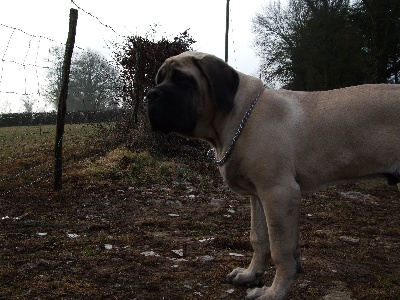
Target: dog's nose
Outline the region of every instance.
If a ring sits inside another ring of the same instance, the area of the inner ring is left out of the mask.
[[[159,100],[161,97],[163,93],[160,89],[157,88],[153,88],[148,91],[147,96],[148,100],[155,101]]]

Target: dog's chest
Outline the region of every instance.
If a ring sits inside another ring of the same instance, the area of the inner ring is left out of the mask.
[[[222,167],[218,168],[223,179],[225,184],[227,184],[230,189],[236,193],[243,195],[249,195],[254,194],[255,190],[255,186],[251,180],[245,174],[241,169],[239,165],[233,162],[227,164],[227,166]]]

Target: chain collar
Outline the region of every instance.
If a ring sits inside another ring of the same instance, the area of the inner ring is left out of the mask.
[[[264,87],[259,93],[255,99],[254,99],[246,113],[243,118],[234,136],[233,137],[229,146],[223,157],[219,160],[216,157],[216,152],[215,148],[212,148],[208,150],[207,155],[208,159],[219,167],[226,163],[226,162],[229,158],[233,150],[235,144],[240,135],[250,116],[252,111],[264,90]]]

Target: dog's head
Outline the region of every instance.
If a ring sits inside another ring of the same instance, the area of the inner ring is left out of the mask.
[[[148,112],[152,129],[166,133],[173,131],[186,136],[192,137],[196,137],[195,131],[198,126],[203,126],[199,123],[208,122],[216,112],[227,114],[232,110],[234,103],[234,99],[239,83],[239,76],[237,72],[223,61],[215,56],[197,52],[186,52],[184,53],[167,59],[160,68],[156,77],[156,86],[148,91],[147,97],[148,103]]]

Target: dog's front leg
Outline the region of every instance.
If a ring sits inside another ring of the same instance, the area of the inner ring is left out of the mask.
[[[270,248],[267,223],[262,204],[259,198],[255,196],[251,196],[251,225],[250,240],[254,251],[250,266],[246,269],[242,268],[238,268],[232,271],[227,277],[227,281],[235,285],[243,285],[251,287],[254,286],[260,286],[262,277],[265,271],[267,263],[270,258]]]
[[[302,271],[300,259],[299,239],[300,202],[301,198],[300,191],[296,183],[291,186],[279,186],[265,191],[262,195],[261,200],[267,220],[272,260],[276,267],[276,272],[273,283],[270,287],[256,288],[249,293],[246,299],[269,300],[280,300],[285,298],[292,283],[297,273]]]

